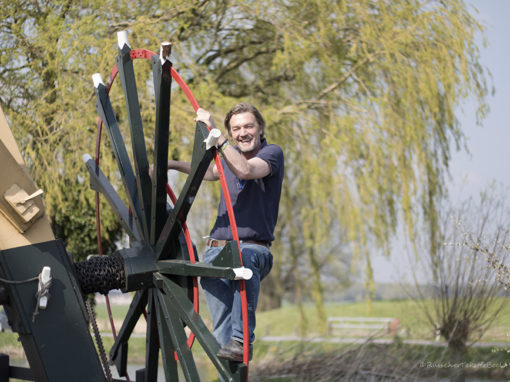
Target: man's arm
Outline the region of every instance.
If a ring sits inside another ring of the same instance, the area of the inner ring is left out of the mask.
[[[173,160],[169,160],[167,166],[167,170],[175,170],[184,173],[189,174],[191,171],[191,163],[189,162],[177,161]],[[211,181],[215,181],[219,179],[219,177],[217,173],[215,164],[211,163],[207,170],[203,180]],[[149,174],[152,179],[153,166],[149,166]]]
[[[223,157],[231,170],[239,179],[246,180],[263,178],[271,173],[271,170],[269,164],[261,158],[255,157],[247,159],[231,146],[227,145],[223,150]],[[220,140],[222,142],[227,139],[221,136]],[[222,137],[225,140],[221,140]]]
[[[176,170],[183,173],[189,174],[191,171],[191,162],[186,162],[171,160],[169,160],[167,167],[170,171],[170,169]],[[204,180],[211,181],[215,181],[219,179],[216,169],[216,165],[213,163],[211,163],[208,168],[204,176]]]

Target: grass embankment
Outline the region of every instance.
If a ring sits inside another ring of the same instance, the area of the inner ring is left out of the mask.
[[[372,301],[369,309],[366,302],[344,303],[327,303],[325,307],[326,315],[330,317],[379,317],[396,318],[400,320],[400,338],[405,339],[414,339],[433,340],[435,336],[434,328],[430,324],[423,313],[415,302],[411,300],[386,300],[382,301]],[[294,305],[287,304],[278,309],[257,313],[257,328],[256,333],[258,337],[267,336],[293,336],[299,334],[299,315],[298,308]],[[505,306],[501,313],[481,339],[486,342],[510,342],[510,299],[509,304]],[[306,316],[306,335],[310,337],[317,337],[323,334],[315,308],[312,304],[305,304],[303,308]],[[110,329],[105,304],[97,304],[96,309],[97,318],[101,331]],[[116,326],[119,328],[129,306],[125,305],[112,305],[113,316],[116,322]],[[363,337],[374,333],[365,331],[341,330],[336,329],[334,335],[340,337]],[[205,303],[201,302],[200,314],[208,324],[209,316]],[[141,333],[145,332],[142,319],[135,332]],[[430,302],[430,310],[433,304]]]
[[[372,301],[369,309],[365,302],[340,304],[326,304],[326,313],[328,317],[374,317],[397,318],[401,321],[399,334],[390,345],[366,344],[342,344],[322,343],[316,344],[294,343],[257,343],[258,357],[252,368],[253,374],[259,375],[262,381],[269,377],[282,376],[278,381],[365,380],[372,377],[405,380],[412,380],[416,378],[431,378],[448,377],[460,371],[469,376],[500,378],[508,379],[510,375],[510,304],[506,305],[490,328],[481,338],[479,342],[501,342],[502,346],[474,347],[470,348],[462,361],[452,363],[448,347],[407,345],[402,342],[408,339],[435,341],[436,332],[414,300],[406,300]],[[273,311],[263,312],[257,315],[257,335],[286,336],[299,334],[299,315],[297,307],[289,305]],[[305,305],[304,309],[307,319],[307,337],[323,337],[324,335],[313,305]],[[332,334],[327,334],[327,338],[336,337],[345,338],[370,335],[369,332],[350,329],[336,330]],[[433,308],[433,301],[426,301],[425,305]],[[387,336],[382,330],[377,334],[382,337]]]
[[[297,343],[292,344],[287,342],[284,346],[266,343],[259,344],[255,360],[251,365],[251,381],[303,382],[308,381],[338,381],[397,380],[401,381],[426,380],[436,380],[455,377],[462,373],[465,377],[501,380],[510,380],[510,358],[507,352],[493,353],[491,348],[470,348],[462,361],[452,362],[448,348],[431,346],[407,345],[397,342],[385,345],[371,343],[351,344]]]
[[[298,342],[257,342],[254,350],[253,375],[273,375],[290,367],[289,371],[321,369],[321,359],[337,366],[344,364],[352,369],[353,365],[372,370],[377,370],[377,363],[385,364],[385,372],[408,370],[414,371],[423,368],[431,370],[418,370],[422,373],[440,372],[440,362],[449,359],[448,351],[443,348],[405,345],[400,340],[411,339],[434,340],[435,332],[416,303],[410,300],[373,301],[369,310],[365,302],[334,304],[325,304],[326,316],[359,317],[390,317],[399,319],[401,331],[395,342],[390,345],[357,345],[324,343],[310,344]],[[488,348],[470,348],[465,362],[478,363],[492,363],[510,362],[510,305],[505,307],[490,329],[480,340],[487,342],[509,342],[509,347],[504,346],[500,349]],[[257,336],[294,336],[299,334],[299,315],[297,307],[292,305],[286,305],[279,309],[257,313]],[[23,358],[23,351],[15,333],[0,333],[0,352],[9,354],[14,360]],[[310,304],[303,307],[307,318],[307,337],[324,337],[314,306]],[[145,338],[132,338],[129,346],[130,362],[142,364],[145,356]],[[215,371],[196,340],[194,347],[195,358],[200,368],[207,369],[208,375],[215,375]],[[96,308],[98,324],[102,332],[109,330],[108,317],[104,304],[98,304]],[[124,305],[111,305],[118,330],[129,306]],[[344,337],[367,336],[374,333],[335,330],[329,337]],[[114,338],[106,336],[102,338],[107,350],[112,346]],[[209,320],[206,305],[201,304],[201,313],[207,324]],[[135,332],[143,335],[145,331],[142,319]],[[493,373],[504,373],[509,367],[504,370],[484,370]],[[355,362],[363,358],[367,363],[363,365]],[[294,379],[296,375],[288,379],[283,377],[282,381]],[[364,353],[363,357],[356,356],[359,352]],[[384,360],[379,359],[384,354]]]
[[[329,303],[325,305],[326,315],[330,317],[375,317],[396,318],[400,320],[400,329],[399,334],[402,339],[411,339],[434,340],[435,332],[422,311],[413,300],[385,300],[383,301],[372,301],[369,309],[366,302],[346,303]],[[279,309],[257,313],[257,336],[287,336],[299,334],[299,313],[296,305],[286,305]],[[491,327],[479,341],[490,342],[510,342],[510,300]],[[322,336],[320,323],[313,305],[308,303],[304,307],[307,323],[307,336]],[[353,337],[370,335],[368,331],[337,330],[333,333],[339,337]],[[432,310],[432,301],[427,303]]]

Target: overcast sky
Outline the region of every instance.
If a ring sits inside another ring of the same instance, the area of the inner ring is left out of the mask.
[[[479,192],[485,188],[494,180],[499,181],[510,187],[510,153],[508,149],[510,142],[509,116],[510,108],[510,25],[509,21],[510,13],[510,0],[480,0],[471,2],[479,11],[478,19],[487,27],[486,34],[489,45],[485,48],[481,48],[481,63],[489,68],[495,88],[495,95],[488,97],[490,111],[481,128],[475,125],[473,113],[467,110],[463,114],[459,114],[463,129],[469,138],[468,144],[472,155],[464,153],[456,153],[451,163],[452,185],[457,187],[450,187],[451,195],[455,197],[455,190],[465,181],[468,194]],[[467,104],[464,109],[469,109]]]
[[[495,88],[495,95],[487,98],[490,110],[481,127],[476,124],[472,107],[468,101],[458,115],[462,125],[463,130],[467,136],[470,154],[463,152],[454,154],[450,165],[451,179],[449,183],[450,199],[463,199],[469,196],[475,196],[488,187],[495,181],[500,183],[510,188],[510,122],[510,53],[510,0],[468,0],[479,12],[476,17],[487,27],[485,35],[488,43],[487,47],[480,47],[482,64],[488,68],[492,75],[492,83]],[[395,247],[390,260],[378,257],[373,261],[375,281],[388,282],[397,281],[400,274],[406,274],[406,267],[409,268],[408,262],[399,249]]]

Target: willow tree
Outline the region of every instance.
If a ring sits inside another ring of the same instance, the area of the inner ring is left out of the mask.
[[[462,99],[469,95],[479,102],[478,117],[484,116],[487,88],[474,37],[483,29],[462,1],[302,1],[296,2],[272,1],[252,3],[240,3],[215,24],[214,32],[205,31],[195,48],[205,47],[206,51],[198,56],[198,64],[207,68],[207,73],[222,93],[235,98],[242,97],[261,105],[269,122],[268,137],[283,146],[286,154],[286,189],[279,228],[279,240],[276,247],[278,272],[272,274],[281,280],[293,280],[297,289],[311,290],[322,318],[323,276],[337,261],[349,256],[364,263],[367,287],[373,289],[373,272],[369,254],[379,248],[389,253],[389,244],[400,217],[412,242],[419,219],[426,221],[431,242],[436,242],[438,222],[437,215],[438,203],[446,194],[444,185],[452,150],[465,148],[464,136],[455,113]],[[301,287],[308,281],[312,288]]]
[[[285,18],[272,20],[283,40],[283,49],[274,56],[273,67],[276,71],[292,71],[296,79],[282,88],[283,101],[275,112],[277,123],[291,119],[282,141],[286,143],[287,163],[294,167],[290,173],[299,201],[294,209],[283,212],[293,214],[293,220],[301,222],[303,256],[309,256],[310,274],[314,281],[315,300],[320,307],[320,275],[334,256],[324,249],[335,236],[341,234],[355,258],[363,255],[368,289],[373,288],[370,252],[379,247],[388,252],[390,239],[401,216],[410,238],[414,241],[418,218],[427,222],[431,242],[437,242],[437,208],[446,191],[444,185],[452,150],[465,147],[464,137],[455,113],[461,100],[469,94],[479,101],[479,117],[483,116],[487,90],[474,39],[482,28],[468,11],[462,1],[345,1],[339,2],[317,1],[285,6]],[[334,220],[338,221],[342,231],[330,232]]]
[[[283,147],[286,157],[286,178],[277,237],[273,278],[284,282],[276,284],[277,298],[286,290],[298,289],[304,297],[310,289],[321,316],[326,274],[346,274],[346,263],[364,264],[368,289],[372,288],[373,271],[369,256],[374,248],[389,251],[389,242],[400,219],[407,228],[412,241],[418,221],[426,222],[431,239],[436,236],[438,203],[446,192],[444,185],[452,150],[465,148],[464,136],[454,113],[462,99],[471,94],[478,102],[480,118],[484,114],[486,89],[485,72],[480,65],[475,37],[483,29],[462,1],[373,0],[300,0],[291,2],[279,0],[151,1],[136,3],[113,2],[106,8],[94,1],[56,1],[50,3],[36,0],[29,2],[11,1],[0,9],[0,101],[13,126],[36,179],[47,191],[47,202],[56,225],[63,225],[58,216],[88,216],[91,195],[79,176],[86,177],[79,156],[93,150],[95,123],[90,75],[95,72],[107,73],[114,61],[115,31],[127,29],[133,47],[158,48],[160,41],[172,40],[175,66],[185,76],[203,107],[209,108],[218,120],[239,98],[254,103],[263,111],[268,123],[267,138]],[[173,94],[171,156],[183,159],[189,157],[193,117],[180,92]],[[149,66],[135,64],[143,79],[138,84],[145,129],[150,141],[154,115],[151,90],[142,77],[149,78]],[[111,218],[104,220],[114,237],[116,227]],[[78,236],[75,228],[64,238],[71,242]],[[112,99],[121,98],[118,90],[112,89]],[[205,220],[209,221],[212,211],[204,209]],[[114,163],[106,158],[103,166],[108,169]],[[218,193],[217,188],[205,188],[205,192]],[[82,218],[74,226],[86,224]]]

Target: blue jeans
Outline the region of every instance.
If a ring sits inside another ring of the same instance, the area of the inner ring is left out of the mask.
[[[215,278],[201,278],[200,282],[205,293],[213,325],[213,334],[222,348],[232,339],[243,342],[243,331],[242,310],[239,281]],[[273,264],[273,257],[268,248],[264,246],[250,243],[241,243],[243,265],[253,271],[252,279],[245,281],[248,310],[249,334],[250,344],[255,340],[254,330],[256,322],[255,315],[260,288],[260,281],[269,274]],[[205,252],[202,261],[206,263],[212,263],[224,247],[208,247]]]

